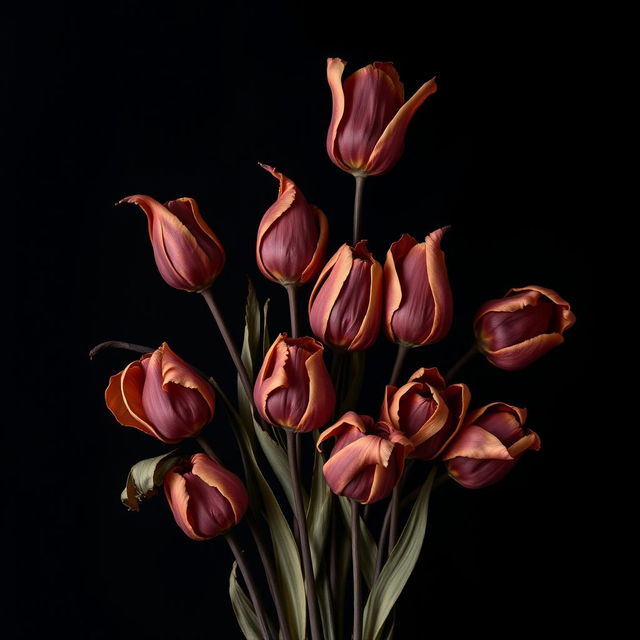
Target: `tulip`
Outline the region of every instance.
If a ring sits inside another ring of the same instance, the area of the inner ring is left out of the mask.
[[[400,432],[395,430],[389,423],[380,421],[375,423],[371,417],[350,411],[344,414],[341,419],[322,433],[317,442],[318,452],[322,443],[330,437],[337,437],[330,456],[322,469],[328,485],[334,493],[351,498],[363,504],[375,502],[388,496],[396,485],[403,472],[406,449],[411,447],[410,441]]]
[[[384,267],[385,283],[385,327],[388,339],[405,346],[421,346],[433,343],[443,339],[449,331],[453,317],[453,301],[443,252],[440,247],[442,237],[449,227],[444,227],[433,232],[426,237],[424,242],[418,243],[411,235],[404,234],[399,241],[393,243],[388,251]]]
[[[357,176],[378,175],[388,172],[397,162],[402,154],[406,131],[415,113],[427,97],[437,90],[435,77],[428,81],[405,103],[404,98],[404,87],[393,64],[377,62],[362,68],[355,72],[342,83],[342,74],[347,63],[339,58],[328,58],[327,76],[333,99],[332,117],[327,136],[327,151],[330,158],[338,167]]]
[[[175,444],[188,437],[196,435],[204,425],[212,420],[215,407],[215,395],[209,383],[168,347],[164,342],[156,351],[143,355],[139,360],[130,364],[121,372],[111,377],[105,393],[106,404],[120,424],[138,429],[168,444]]]
[[[380,330],[382,297],[382,267],[367,249],[365,239],[353,248],[345,244],[334,254],[322,271],[312,292],[309,303],[309,315],[311,327],[315,335],[325,343],[337,348],[349,351],[357,351],[369,348],[375,341]]]
[[[247,491],[239,478],[203,453],[199,453],[192,456],[187,462],[171,469],[165,476],[164,481],[165,493],[176,522],[186,535],[195,540],[206,540],[218,536],[237,524],[246,512],[248,501]]]
[[[285,285],[305,283],[316,276],[321,267],[326,250],[328,237],[328,224],[326,216],[318,207],[309,204],[294,182],[270,166],[260,164],[263,168],[271,173],[280,183],[278,198],[264,215],[259,226],[256,247],[256,258],[259,269],[270,280]]]
[[[391,424],[408,438],[413,447],[406,457],[424,460],[432,460],[438,457],[462,426],[470,400],[469,388],[463,384],[453,384],[448,386],[436,368],[421,368],[412,375],[407,383],[399,388],[387,385],[381,413],[381,419]]]
[[[331,379],[323,360],[323,346],[311,337],[293,338],[287,337],[287,333],[281,333],[272,345],[266,355],[254,386],[254,400],[259,413],[268,423],[298,432],[309,432],[326,424],[331,417],[335,406],[335,394]]]
[[[575,323],[575,316],[570,309],[570,305],[553,290],[535,286],[510,289],[503,298],[486,302],[478,311],[475,317],[474,326],[479,349],[493,365],[506,370],[518,370],[525,367],[564,341],[563,333]]]
[[[521,455],[528,449],[540,450],[540,439],[536,433],[523,427],[527,414],[526,410],[500,402],[487,405],[469,414],[462,429],[446,450],[443,456],[449,475],[459,483],[468,488],[480,488],[491,485],[503,478],[513,467]]]
[[[133,195],[123,199],[117,204],[130,203],[139,205],[146,214],[148,221],[148,228],[157,267],[166,283],[175,288],[192,292],[199,292],[207,289],[221,272],[225,262],[225,254],[223,246],[202,218],[195,200],[191,198],[181,198],[161,204],[153,198],[143,195]]]

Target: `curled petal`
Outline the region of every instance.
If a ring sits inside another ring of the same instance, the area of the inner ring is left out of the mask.
[[[336,140],[338,129],[343,117],[345,106],[345,102],[344,91],[342,83],[342,75],[347,63],[339,58],[328,58],[327,63],[327,77],[332,96],[332,117],[327,137],[327,152],[332,161],[342,169],[348,172],[350,171],[349,167],[343,162],[336,148]]]
[[[369,175],[379,175],[387,172],[396,164],[402,153],[404,146],[404,141],[407,129],[413,117],[426,98],[437,91],[436,79],[432,78],[421,86],[412,97],[399,109],[378,140],[365,167],[365,172]]]
[[[198,541],[202,541],[206,539],[196,533],[188,517],[189,495],[187,492],[186,482],[181,474],[172,470],[166,474],[164,481],[165,494],[170,507],[176,521],[179,526],[188,537]]]
[[[447,449],[443,456],[443,460],[449,460],[456,457],[483,459],[511,460],[513,459],[504,445],[498,438],[481,427],[472,424],[465,428]]]

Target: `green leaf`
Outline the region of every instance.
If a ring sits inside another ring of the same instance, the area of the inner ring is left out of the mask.
[[[175,450],[153,458],[142,460],[132,466],[129,472],[125,488],[121,494],[121,502],[131,510],[140,511],[140,501],[156,495],[158,489],[162,484],[166,473],[183,459],[184,455],[176,455]]]
[[[234,612],[241,630],[245,637],[249,640],[261,638],[262,634],[259,622],[250,600],[241,587],[237,579],[237,564],[234,560],[232,567],[229,583],[229,594]]]
[[[364,610],[363,633],[364,638],[377,639],[389,614],[407,582],[417,562],[422,546],[426,529],[429,500],[437,468],[434,466],[421,489],[400,538],[394,547],[371,591]]]
[[[241,355],[241,359],[246,369],[250,381],[253,383],[254,377],[254,373],[263,359],[258,360],[258,352],[260,347],[261,329],[261,324],[260,309],[252,281],[248,280],[248,294],[245,309],[245,325]],[[253,412],[252,403],[252,399],[248,397],[239,377],[238,378],[237,386],[238,390],[239,412],[246,424],[251,424]]]
[[[376,558],[377,554],[377,545],[362,517],[360,517],[359,527],[360,531],[359,557],[363,576],[368,587],[371,588],[374,579]],[[350,532],[351,524],[351,505],[349,499],[339,495],[339,500],[346,530]]]
[[[263,319],[262,342],[262,360],[271,346],[271,342],[268,329],[268,314],[270,302],[270,299],[267,299],[264,304],[263,309]]]

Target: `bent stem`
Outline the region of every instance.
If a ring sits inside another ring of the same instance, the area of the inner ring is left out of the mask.
[[[225,343],[236,369],[248,399],[253,405],[253,397],[252,386],[246,369],[242,361],[238,350],[234,340],[227,326],[213,297],[211,287],[201,292],[212,314]]]
[[[101,351],[108,348],[116,348],[144,354],[145,353],[153,352],[154,349],[146,346],[120,341],[113,340],[100,343],[92,348],[89,353],[89,358],[92,359]]]
[[[475,342],[472,346],[447,372],[445,376],[445,380],[449,383],[454,376],[467,364],[472,360],[475,356],[480,354],[480,353]]]
[[[352,556],[353,578],[353,640],[361,640],[362,634],[362,598],[360,572],[359,547],[359,504],[355,501],[351,499],[351,542]]]
[[[353,213],[353,245],[355,246],[360,239],[361,233],[361,224],[362,202],[364,186],[366,176],[362,175],[355,175],[355,182],[354,208]]]
[[[258,592],[252,575],[246,562],[243,554],[233,533],[227,531],[224,536],[234,556],[243,576],[246,585],[255,611],[258,618],[263,636],[267,640],[272,637],[269,633],[269,628],[261,599]]]
[[[311,634],[312,640],[322,640],[323,636],[319,613],[317,597],[306,520],[304,511],[298,466],[296,445],[295,438],[300,436],[292,431],[287,431],[287,450],[294,497],[295,512],[300,538],[300,549],[303,563],[305,587]]]

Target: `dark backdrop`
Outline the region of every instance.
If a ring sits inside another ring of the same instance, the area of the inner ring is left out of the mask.
[[[450,483],[434,496],[424,552],[398,609],[398,638],[424,638],[440,632],[509,635],[521,625],[543,631],[575,624],[565,599],[580,589],[579,547],[585,520],[580,500],[582,476],[575,473],[575,435],[589,417],[582,407],[589,363],[590,279],[586,244],[567,169],[578,157],[574,68],[579,49],[573,24],[550,11],[535,8],[516,16],[454,7],[451,16],[426,3],[420,16],[398,2],[385,7],[326,5],[312,9],[293,3],[148,3],[132,2],[93,3],[84,7],[31,5],[2,22],[11,78],[5,100],[12,109],[6,132],[18,142],[7,158],[8,170],[17,172],[7,250],[15,252],[14,332],[7,346],[15,357],[11,403],[19,409],[7,429],[20,437],[8,456],[15,466],[13,490],[5,491],[7,571],[15,600],[8,605],[16,620],[9,637],[32,637],[39,626],[77,638],[239,638],[226,591],[231,558],[223,541],[194,544],[176,527],[163,497],[148,501],[139,514],[128,513],[118,499],[131,463],[167,450],[160,442],[116,424],[102,401],[107,379],[133,359],[125,352],[109,352],[90,363],[86,355],[93,344],[113,338],[157,346],[164,339],[182,356],[231,386],[234,373],[201,296],[170,290],[156,273],[143,214],[133,207],[112,207],[124,195],[145,192],[160,200],[192,195],[227,249],[228,263],[215,288],[225,315],[239,338],[247,275],[253,279],[261,298],[272,297],[272,331],[288,329],[284,292],[260,276],[254,261],[255,231],[261,215],[276,197],[277,185],[256,163],[271,163],[291,177],[330,217],[330,252],[350,238],[352,179],[332,165],[323,149],[331,103],[325,76],[326,56],[346,58],[349,72],[374,60],[394,60],[409,94],[435,73],[440,90],[424,104],[411,125],[403,159],[391,173],[366,185],[364,233],[379,260],[402,231],[421,236],[446,223],[453,226],[444,243],[458,312],[450,335],[443,343],[411,353],[406,373],[420,366],[450,366],[471,344],[471,315],[483,300],[502,295],[509,287],[536,284],[555,288],[572,303],[579,320],[562,346],[525,371],[507,374],[478,359],[460,376],[471,385],[474,405],[499,400],[529,407],[530,425],[541,435],[543,450],[525,456],[511,476],[495,487],[471,492]],[[375,411],[391,366],[393,347],[382,339],[369,356],[361,411]],[[227,460],[238,462],[222,410],[206,433]]]

